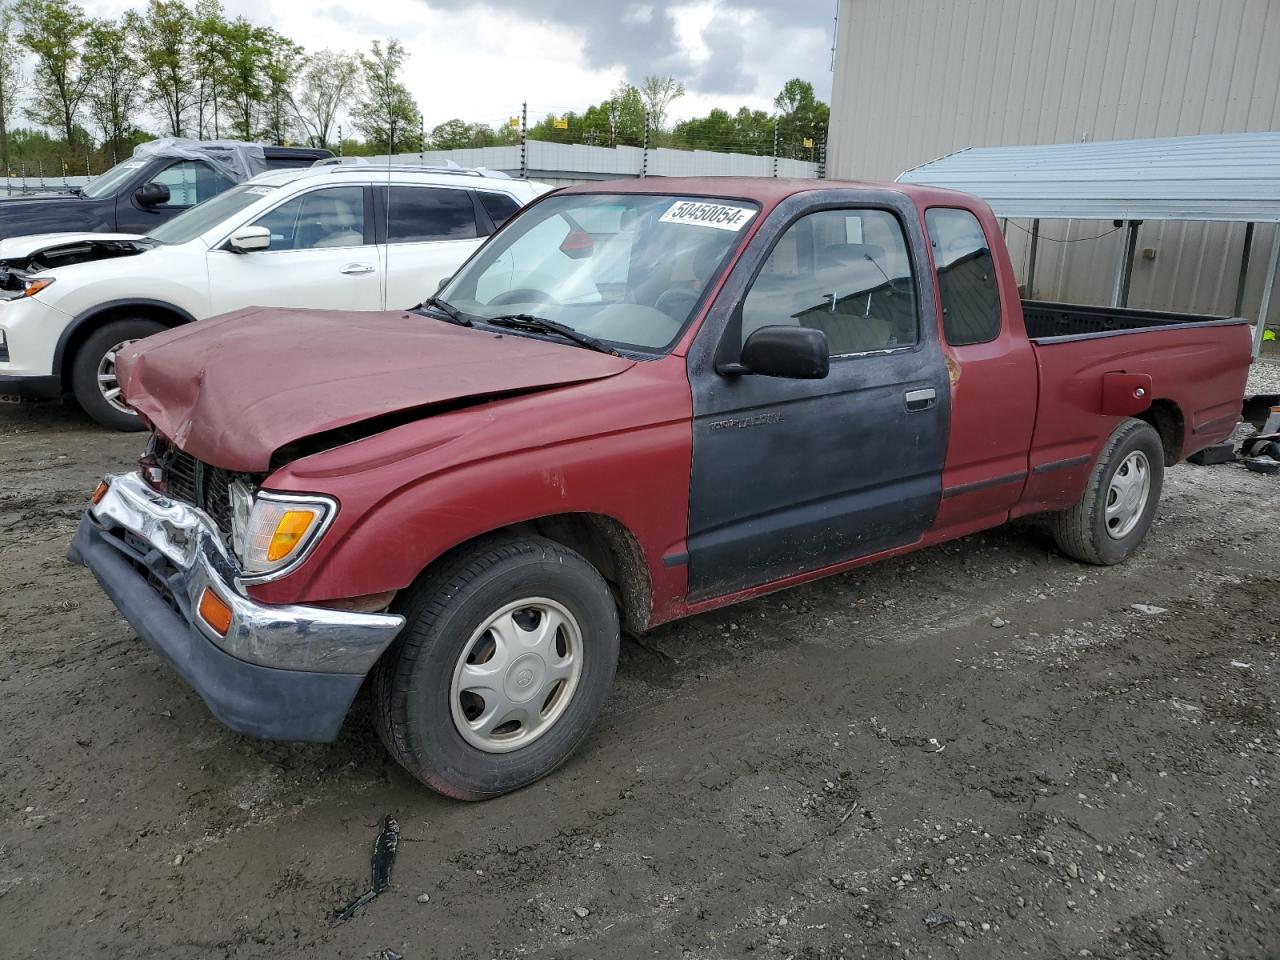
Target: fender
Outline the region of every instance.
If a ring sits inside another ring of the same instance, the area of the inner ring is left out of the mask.
[[[55,348],[51,370],[55,372],[62,370],[66,348],[78,330],[96,317],[105,312],[119,307],[132,306],[158,308],[179,316],[183,324],[193,322],[198,319],[187,311],[169,302],[145,298],[121,298],[97,304],[75,316],[62,331]]]

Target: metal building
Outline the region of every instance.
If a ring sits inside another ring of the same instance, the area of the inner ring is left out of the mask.
[[[828,155],[829,177],[892,179],[905,170],[966,147],[1104,141],[1214,133],[1280,131],[1280,0],[840,0]],[[1237,310],[1237,289],[1246,232],[1244,223],[1145,222],[1139,229],[1129,300],[1131,306],[1256,317],[1262,298],[1262,280],[1275,226],[1258,226],[1253,233],[1246,281]],[[1043,221],[1032,297],[1107,304],[1126,235],[1109,220]],[[1021,279],[1025,279],[1030,223],[1013,219],[1005,229]]]

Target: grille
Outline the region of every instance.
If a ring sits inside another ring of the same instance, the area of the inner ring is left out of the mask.
[[[229,484],[240,475],[205,463],[178,448],[157,434],[153,436],[147,455],[163,470],[166,494],[172,498],[200,508],[213,519],[224,541],[230,544],[232,511]],[[242,478],[252,486],[253,478],[244,474]]]

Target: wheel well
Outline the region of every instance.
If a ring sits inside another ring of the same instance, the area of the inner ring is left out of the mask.
[[[1173,466],[1181,457],[1185,433],[1185,423],[1183,415],[1176,403],[1167,399],[1156,399],[1138,418],[1150,424],[1160,436],[1164,452],[1165,466]]]
[[[154,320],[169,328],[188,322],[188,318],[176,311],[159,304],[125,303],[107,306],[98,312],[81,319],[73,329],[62,349],[58,373],[64,386],[71,383],[71,372],[75,357],[82,344],[97,330],[107,323],[125,319],[145,319]]]
[[[499,528],[457,546],[432,563],[433,567],[446,558],[479,542],[515,536],[538,535],[554,541],[579,553],[598,570],[609,585],[619,608],[624,629],[633,634],[643,633],[648,627],[652,606],[652,590],[642,550],[633,534],[620,522],[605,515],[590,513],[566,513],[543,517]]]

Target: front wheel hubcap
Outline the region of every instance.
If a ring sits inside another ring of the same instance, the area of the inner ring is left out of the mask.
[[[574,615],[559,602],[537,596],[509,603],[488,617],[469,639],[454,668],[450,693],[451,712],[456,729],[470,745],[485,752],[500,753],[522,748],[547,732],[564,715],[580,680],[583,661],[582,631]]]
[[[1142,451],[1133,451],[1123,459],[1113,474],[1108,489],[1105,508],[1105,524],[1107,532],[1113,539],[1122,539],[1132,532],[1139,522],[1146,508],[1151,488],[1151,466],[1147,457]]]
[[[97,369],[97,382],[98,388],[104,399],[112,408],[119,412],[134,415],[134,411],[123,402],[116,366],[116,362],[119,351],[135,340],[124,340],[109,348],[100,359]]]

